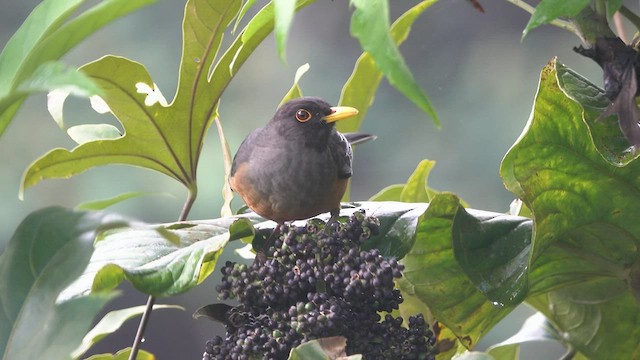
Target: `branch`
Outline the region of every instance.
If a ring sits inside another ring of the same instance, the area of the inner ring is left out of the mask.
[[[129,360],[135,360],[139,351],[139,348],[143,338],[154,304],[156,300],[154,296],[149,296],[147,302],[146,306],[138,327],[130,353]],[[194,202],[195,202],[197,195],[197,188],[194,183],[188,191],[188,196],[184,204],[180,215],[178,221],[184,221],[186,220]]]
[[[620,13],[632,23],[636,28],[636,29],[640,30],[640,17],[633,12],[628,8],[626,6],[622,5],[619,10],[619,14]]]

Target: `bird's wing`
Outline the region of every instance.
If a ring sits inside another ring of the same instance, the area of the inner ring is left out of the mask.
[[[230,175],[232,178],[240,164],[249,161],[250,156],[252,152],[255,148],[255,143],[259,133],[264,129],[260,128],[250,133],[241,144],[233,160]]]
[[[342,179],[350,178],[352,175],[352,163],[353,155],[351,146],[348,141],[346,137],[342,134],[336,131],[335,133],[336,135],[330,137],[330,142],[329,147],[332,156],[336,162],[338,169],[338,177]]]

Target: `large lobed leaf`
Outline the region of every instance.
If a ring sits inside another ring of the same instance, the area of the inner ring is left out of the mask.
[[[8,42],[0,55],[0,136],[2,134],[27,96],[33,92],[51,90],[62,87],[72,91],[77,95],[86,96],[98,93],[99,89],[83,74],[69,71],[61,63],[54,62],[84,39],[100,28],[114,20],[151,3],[156,0],[131,1],[127,0],[107,0],[96,5],[65,23],[72,14],[84,1],[80,0],[46,0],[37,6]]]
[[[34,162],[27,170],[24,176],[21,192],[46,178],[67,178],[96,166],[117,163],[143,167],[161,172],[184,184],[193,195],[197,192],[196,179],[197,163],[206,132],[215,117],[220,96],[239,68],[253,51],[272,30],[274,25],[274,10],[271,2],[255,15],[218,61],[214,64],[222,39],[223,32],[233,21],[241,7],[241,0],[192,0],[187,2],[183,27],[183,49],[178,88],[174,100],[168,104],[142,65],[128,59],[114,56],[106,56],[82,67],[82,71],[101,87],[103,97],[112,112],[124,127],[125,134],[117,138],[101,139],[85,142],[70,151],[61,148],[52,150]],[[296,10],[312,1],[308,0],[297,3]]]
[[[71,151],[64,149],[55,149],[34,162],[25,173],[23,184],[24,190],[45,178],[67,178],[95,166],[117,163],[139,166],[159,171],[186,185],[192,192],[196,192],[195,177],[197,161],[204,135],[212,121],[219,94],[212,93],[209,81],[209,73],[222,39],[223,30],[230,24],[240,8],[241,1],[192,0],[186,4],[183,28],[183,50],[177,94],[171,105],[167,104],[144,67],[126,58],[106,56],[80,69],[99,85],[103,92],[103,98],[112,112],[125,128],[125,134],[116,139],[90,141],[82,144]]]
[[[505,157],[501,166],[501,174],[508,189],[515,193],[531,210],[536,223],[529,262],[530,302],[545,314],[575,348],[588,357],[605,358],[614,353],[621,358],[639,357],[640,347],[636,340],[640,335],[640,307],[638,303],[638,273],[632,269],[638,268],[640,229],[637,215],[640,211],[640,164],[625,153],[627,147],[614,118],[600,124],[594,121],[605,106],[604,92],[553,59],[542,72],[532,115],[523,133]]]
[[[91,325],[93,318],[115,293],[109,292],[98,292],[91,294],[83,294],[71,300],[58,299],[60,292],[80,274],[86,266],[93,252],[93,241],[99,228],[113,222],[113,218],[101,213],[78,212],[56,207],[49,207],[30,214],[19,226],[0,259],[0,312],[0,359],[29,359],[43,355],[53,359],[68,359],[74,348],[79,345],[84,335]]]

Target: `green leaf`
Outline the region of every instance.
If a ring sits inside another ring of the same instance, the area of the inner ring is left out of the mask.
[[[51,178],[67,178],[96,166],[117,163],[143,167],[161,172],[184,184],[192,193],[196,192],[196,167],[205,133],[211,123],[217,100],[210,92],[208,74],[220,44],[223,30],[232,20],[239,8],[240,1],[193,0],[187,3],[185,12],[182,62],[177,95],[169,107],[146,70],[142,65],[124,58],[108,56],[82,67],[82,71],[91,77],[103,89],[104,99],[125,130],[125,135],[117,139],[108,141],[98,140],[85,143],[70,151],[63,149],[55,149],[34,162],[25,173],[22,191],[44,179]]]
[[[299,85],[299,82],[302,76],[308,71],[310,67],[308,63],[306,63],[298,68],[295,75],[293,85],[287,93],[283,98],[279,105],[281,105],[290,100],[297,98],[302,97],[302,91]]]
[[[128,360],[131,353],[131,348],[127,348],[117,352],[116,354],[98,354],[91,356],[84,360]],[[139,350],[135,360],[154,360],[156,359],[154,355],[148,352],[143,350]]]
[[[491,355],[497,360],[517,360],[519,356],[520,345],[524,343],[546,341],[558,341],[561,337],[548,321],[542,313],[536,313],[527,319],[517,333],[506,340],[502,342],[492,346],[487,349],[487,353]]]
[[[636,214],[640,212],[640,202],[637,195],[640,188],[640,163],[631,159],[615,161],[601,146],[619,150],[617,139],[602,136],[608,126],[618,128],[617,123],[593,124],[600,102],[602,91],[587,83],[584,79],[554,60],[543,69],[532,115],[523,133],[504,158],[500,172],[506,187],[525,203],[534,216],[535,230],[529,262],[530,297],[538,299],[534,306],[546,315],[572,345],[587,357],[606,358],[612,353],[622,358],[632,358],[640,353],[640,346],[627,340],[640,336],[637,321],[640,316],[640,307],[634,297],[633,288],[634,279],[629,270],[639,259],[640,227]]]
[[[153,195],[160,195],[173,196],[168,193],[160,193],[138,192],[127,192],[116,196],[111,198],[91,201],[81,203],[76,206],[76,209],[81,210],[103,210],[109,207],[126,200],[142,196]]]
[[[124,280],[129,280],[140,292],[160,297],[169,296],[185,292],[201,282],[213,272],[218,258],[228,241],[237,240],[246,240],[255,236],[255,230],[273,230],[274,224],[252,213],[242,215],[203,221],[189,221],[166,224],[160,226],[163,231],[171,233],[179,239],[179,244],[172,244],[159,232],[157,225],[116,230],[105,234],[95,245],[95,251],[83,275],[60,295],[63,299],[70,298],[93,291],[103,291],[115,288]],[[341,214],[346,216],[361,208],[365,209],[366,214],[378,217],[380,221],[380,235],[371,238],[366,247],[378,247],[385,256],[395,256],[399,258],[411,247],[418,218],[425,211],[427,204],[411,204],[388,202],[366,202],[342,210]],[[319,217],[328,220],[328,214]],[[132,251],[140,255],[131,257]]]
[[[200,283],[213,272],[217,260],[230,236],[228,229],[235,219],[231,218],[223,218],[208,222],[186,222],[160,225],[161,229],[177,238],[178,243],[167,241],[166,236],[159,232],[157,225],[142,226],[110,232],[95,244],[95,251],[84,273],[60,296],[64,298],[73,298],[79,294],[113,289],[126,279],[141,292],[158,297],[164,297],[183,293]],[[135,258],[130,255],[136,253]]]
[[[439,127],[439,121],[434,108],[427,96],[417,84],[403,58],[390,33],[388,4],[386,0],[351,0],[351,4],[356,7],[351,20],[351,34],[359,40],[361,47],[373,57],[376,65],[385,75],[390,83],[428,115],[434,119],[435,124]]]
[[[253,17],[216,64],[213,70],[211,78],[211,91],[219,96],[242,65],[260,43],[271,33],[274,27],[274,20],[275,14],[273,2],[269,2]],[[296,11],[316,0],[301,0],[296,3]]]
[[[558,85],[568,99],[572,100],[580,106],[583,113],[581,115],[582,121],[587,125],[589,132],[597,151],[608,161],[615,166],[625,166],[636,157],[629,149],[630,145],[620,130],[616,117],[609,117],[598,121],[599,116],[609,104],[610,102],[601,89],[583,77],[561,64],[556,62],[557,74],[557,81]]]
[[[71,127],[67,131],[68,135],[77,143],[81,145],[88,142],[99,140],[117,139],[122,136],[119,130],[115,126],[108,124],[84,124]]]
[[[235,33],[239,24],[242,20],[246,14],[249,9],[255,4],[256,0],[245,0],[241,9],[237,17],[232,30],[232,33]]]
[[[370,53],[365,52],[358,58],[351,75],[343,87],[339,103],[340,106],[351,106],[358,109],[359,113],[355,116],[337,123],[337,129],[342,132],[354,132],[358,130],[370,107],[373,103],[376,91],[382,78],[383,74],[377,67],[373,57]],[[390,32],[392,38],[396,45],[402,44],[409,34],[411,27],[417,18],[437,0],[426,0],[419,3],[408,10],[402,15],[391,25]]]
[[[63,89],[75,95],[86,97],[99,93],[100,91],[93,81],[84,74],[59,62],[51,62],[41,64],[31,76],[20,83],[14,91],[19,94],[27,94],[40,91],[47,91],[55,89]]]
[[[468,351],[461,354],[453,357],[452,360],[496,360],[494,357],[486,353],[475,351]]]
[[[30,359],[36,354],[44,354],[53,359],[68,358],[91,325],[93,318],[115,294],[104,292],[87,295],[83,293],[72,299],[60,299],[59,293],[81,274],[93,252],[93,241],[99,228],[111,223],[114,219],[105,214],[72,211],[57,207],[50,207],[35,212],[26,217],[17,229],[0,258],[0,306],[3,310],[0,314],[0,359]]]
[[[292,349],[288,358],[288,360],[328,360],[332,359],[357,360],[362,359],[362,355],[356,355],[346,356],[346,338],[339,336],[335,336],[333,337],[323,338],[306,342]]]
[[[428,177],[433,166],[435,166],[435,161],[429,160],[422,160],[416,168],[405,184],[397,184],[386,187],[372,197],[369,201],[398,201],[415,203],[424,202],[430,202],[433,197],[438,194],[438,191],[428,187]]]
[[[133,1],[125,0],[109,0],[103,1],[65,23],[65,21],[83,1],[79,0],[46,0],[36,7],[18,30],[7,43],[0,56],[0,136],[8,125],[29,92],[39,90],[35,88],[28,92],[15,91],[20,85],[26,82],[43,82],[37,71],[44,64],[58,59],[83,40],[97,30],[110,22],[156,0]],[[78,75],[65,77],[57,76],[57,84],[62,87],[70,86],[82,90],[79,94],[90,93],[95,93],[95,85],[82,86],[88,84]],[[66,84],[64,80],[71,81]]]
[[[33,50],[50,33],[58,29],[61,25],[75,10],[83,1],[79,0],[66,1],[60,0],[44,1],[35,8],[30,15],[7,43],[0,56],[0,97],[5,98],[22,80],[18,75],[20,72],[20,68]]]
[[[251,20],[213,68],[213,63],[220,45],[224,29],[230,24],[240,8],[242,1],[204,0],[192,0],[187,3],[184,23],[183,50],[177,94],[171,104],[167,104],[143,66],[128,59],[108,55],[81,68],[103,89],[104,99],[125,130],[125,135],[115,140],[98,140],[85,143],[70,151],[63,149],[54,149],[34,162],[25,172],[20,193],[44,179],[53,178],[67,178],[97,166],[116,163],[138,166],[158,171],[175,179],[185,185],[193,195],[197,192],[196,177],[197,164],[205,135],[215,116],[220,96],[237,70],[257,46],[273,29],[273,7],[268,5]],[[298,3],[298,9],[311,1]]]
[[[435,165],[435,161],[429,160],[422,160],[415,169],[413,174],[409,177],[401,194],[401,201],[406,202],[430,202],[432,198],[437,192],[428,188],[427,181],[430,171]]]
[[[292,22],[296,4],[296,0],[273,0],[275,11],[275,36],[278,53],[282,61],[286,63],[286,56],[285,51],[288,34]]]
[[[79,347],[75,349],[71,355],[74,358],[78,358],[87,352],[90,348],[108,335],[113,333],[120,329],[125,322],[135,317],[142,315],[146,308],[146,306],[138,306],[129,308],[112,311],[106,314],[84,337]],[[183,307],[175,305],[169,305],[157,304],[153,306],[153,310],[168,309],[177,309],[184,310]]]
[[[589,0],[542,0],[537,6],[523,32],[522,39],[528,34],[528,32],[541,25],[546,24],[560,17],[565,17],[570,18],[575,16],[592,2]]]
[[[385,187],[381,190],[370,198],[369,201],[401,201],[401,194],[405,187],[405,184],[396,184]]]
[[[501,304],[516,305],[523,301],[528,292],[527,276],[529,268],[529,258],[531,247],[532,221],[527,218],[477,211],[471,214],[461,207],[455,216],[453,232],[453,247],[456,260],[468,277],[480,291],[484,293],[490,301]]]
[[[456,218],[460,211],[464,211],[456,196],[442,192],[434,198],[425,213],[420,216],[416,231],[414,244],[402,260],[405,267],[404,276],[408,283],[404,290],[411,295],[417,297],[428,306],[435,318],[452,331],[466,348],[471,348],[477,344],[479,339],[484,335],[502,318],[512,310],[514,306],[493,304],[474,286],[456,260],[452,240],[457,227]]]
[[[425,212],[429,204],[423,203],[417,203],[413,204],[398,202],[365,202],[357,203],[359,207],[365,209],[367,215],[376,217],[380,220],[379,235],[370,237],[372,238],[362,246],[366,249],[375,248],[380,250],[383,255],[390,256],[400,259],[411,249],[415,240],[416,229],[421,215]],[[340,214],[345,214],[343,210]]]

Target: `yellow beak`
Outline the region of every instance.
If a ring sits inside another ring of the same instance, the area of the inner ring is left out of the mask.
[[[324,117],[323,120],[329,123],[355,116],[360,112],[353,107],[341,106],[336,107],[331,107],[332,113]]]

